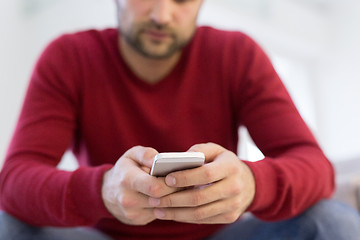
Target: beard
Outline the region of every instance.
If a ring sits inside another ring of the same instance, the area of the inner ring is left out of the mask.
[[[164,25],[159,25],[153,22],[148,23],[140,23],[133,26],[133,28],[126,30],[120,27],[119,26],[119,31],[121,35],[130,46],[137,52],[141,55],[147,58],[154,59],[165,59],[169,58],[184,48],[190,40],[195,31],[195,27],[189,37],[181,37],[173,31]],[[162,33],[166,35],[166,41],[155,39],[149,39],[145,36],[147,31],[156,31]]]

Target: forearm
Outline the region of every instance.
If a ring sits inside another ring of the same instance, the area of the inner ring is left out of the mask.
[[[254,174],[256,182],[256,193],[254,201],[248,210],[260,218],[266,220],[278,220],[290,218],[300,213],[321,199],[329,197],[332,193],[334,189],[334,174],[333,169],[330,163],[318,147],[310,145],[304,145],[288,151],[278,157],[272,158],[268,157],[261,161],[257,162],[246,162]]]
[[[7,160],[1,173],[1,193],[0,195],[2,208],[11,214],[33,225],[69,226],[92,225],[100,219],[104,217],[111,217],[102,203],[101,192],[102,177],[104,172],[112,166],[105,165],[93,168],[80,168],[73,172],[60,171],[54,167],[38,161],[30,160],[23,160],[19,156]]]

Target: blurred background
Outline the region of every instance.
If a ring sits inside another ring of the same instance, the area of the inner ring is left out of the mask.
[[[294,100],[302,116],[309,125],[329,158],[335,163],[353,160],[360,162],[360,32],[360,2],[356,0],[206,0],[199,19],[199,25],[211,25],[219,28],[242,31],[253,37],[268,53]],[[52,39],[65,32],[72,32],[89,28],[103,28],[116,26],[115,8],[113,0],[14,0],[0,2],[0,151],[0,167],[4,158],[23,100],[29,78],[36,60],[43,49]],[[253,146],[245,129],[240,129],[240,135],[247,141],[240,146],[240,155],[251,160],[261,159],[261,153]]]

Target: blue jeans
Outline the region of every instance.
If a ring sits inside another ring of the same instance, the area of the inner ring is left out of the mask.
[[[207,240],[301,240],[353,240],[360,239],[360,216],[356,211],[344,204],[330,200],[322,201],[299,216],[289,220],[276,222],[267,222],[261,221],[251,216],[236,222],[230,225]],[[84,228],[56,228],[52,227],[38,228],[33,227],[19,221],[3,212],[0,212],[0,239],[3,240],[96,240],[111,240],[109,237],[92,229]]]

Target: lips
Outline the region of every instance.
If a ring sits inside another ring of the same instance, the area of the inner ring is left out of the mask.
[[[156,40],[161,41],[171,38],[171,35],[168,33],[162,31],[151,29],[149,29],[144,32],[144,33],[152,39]]]

